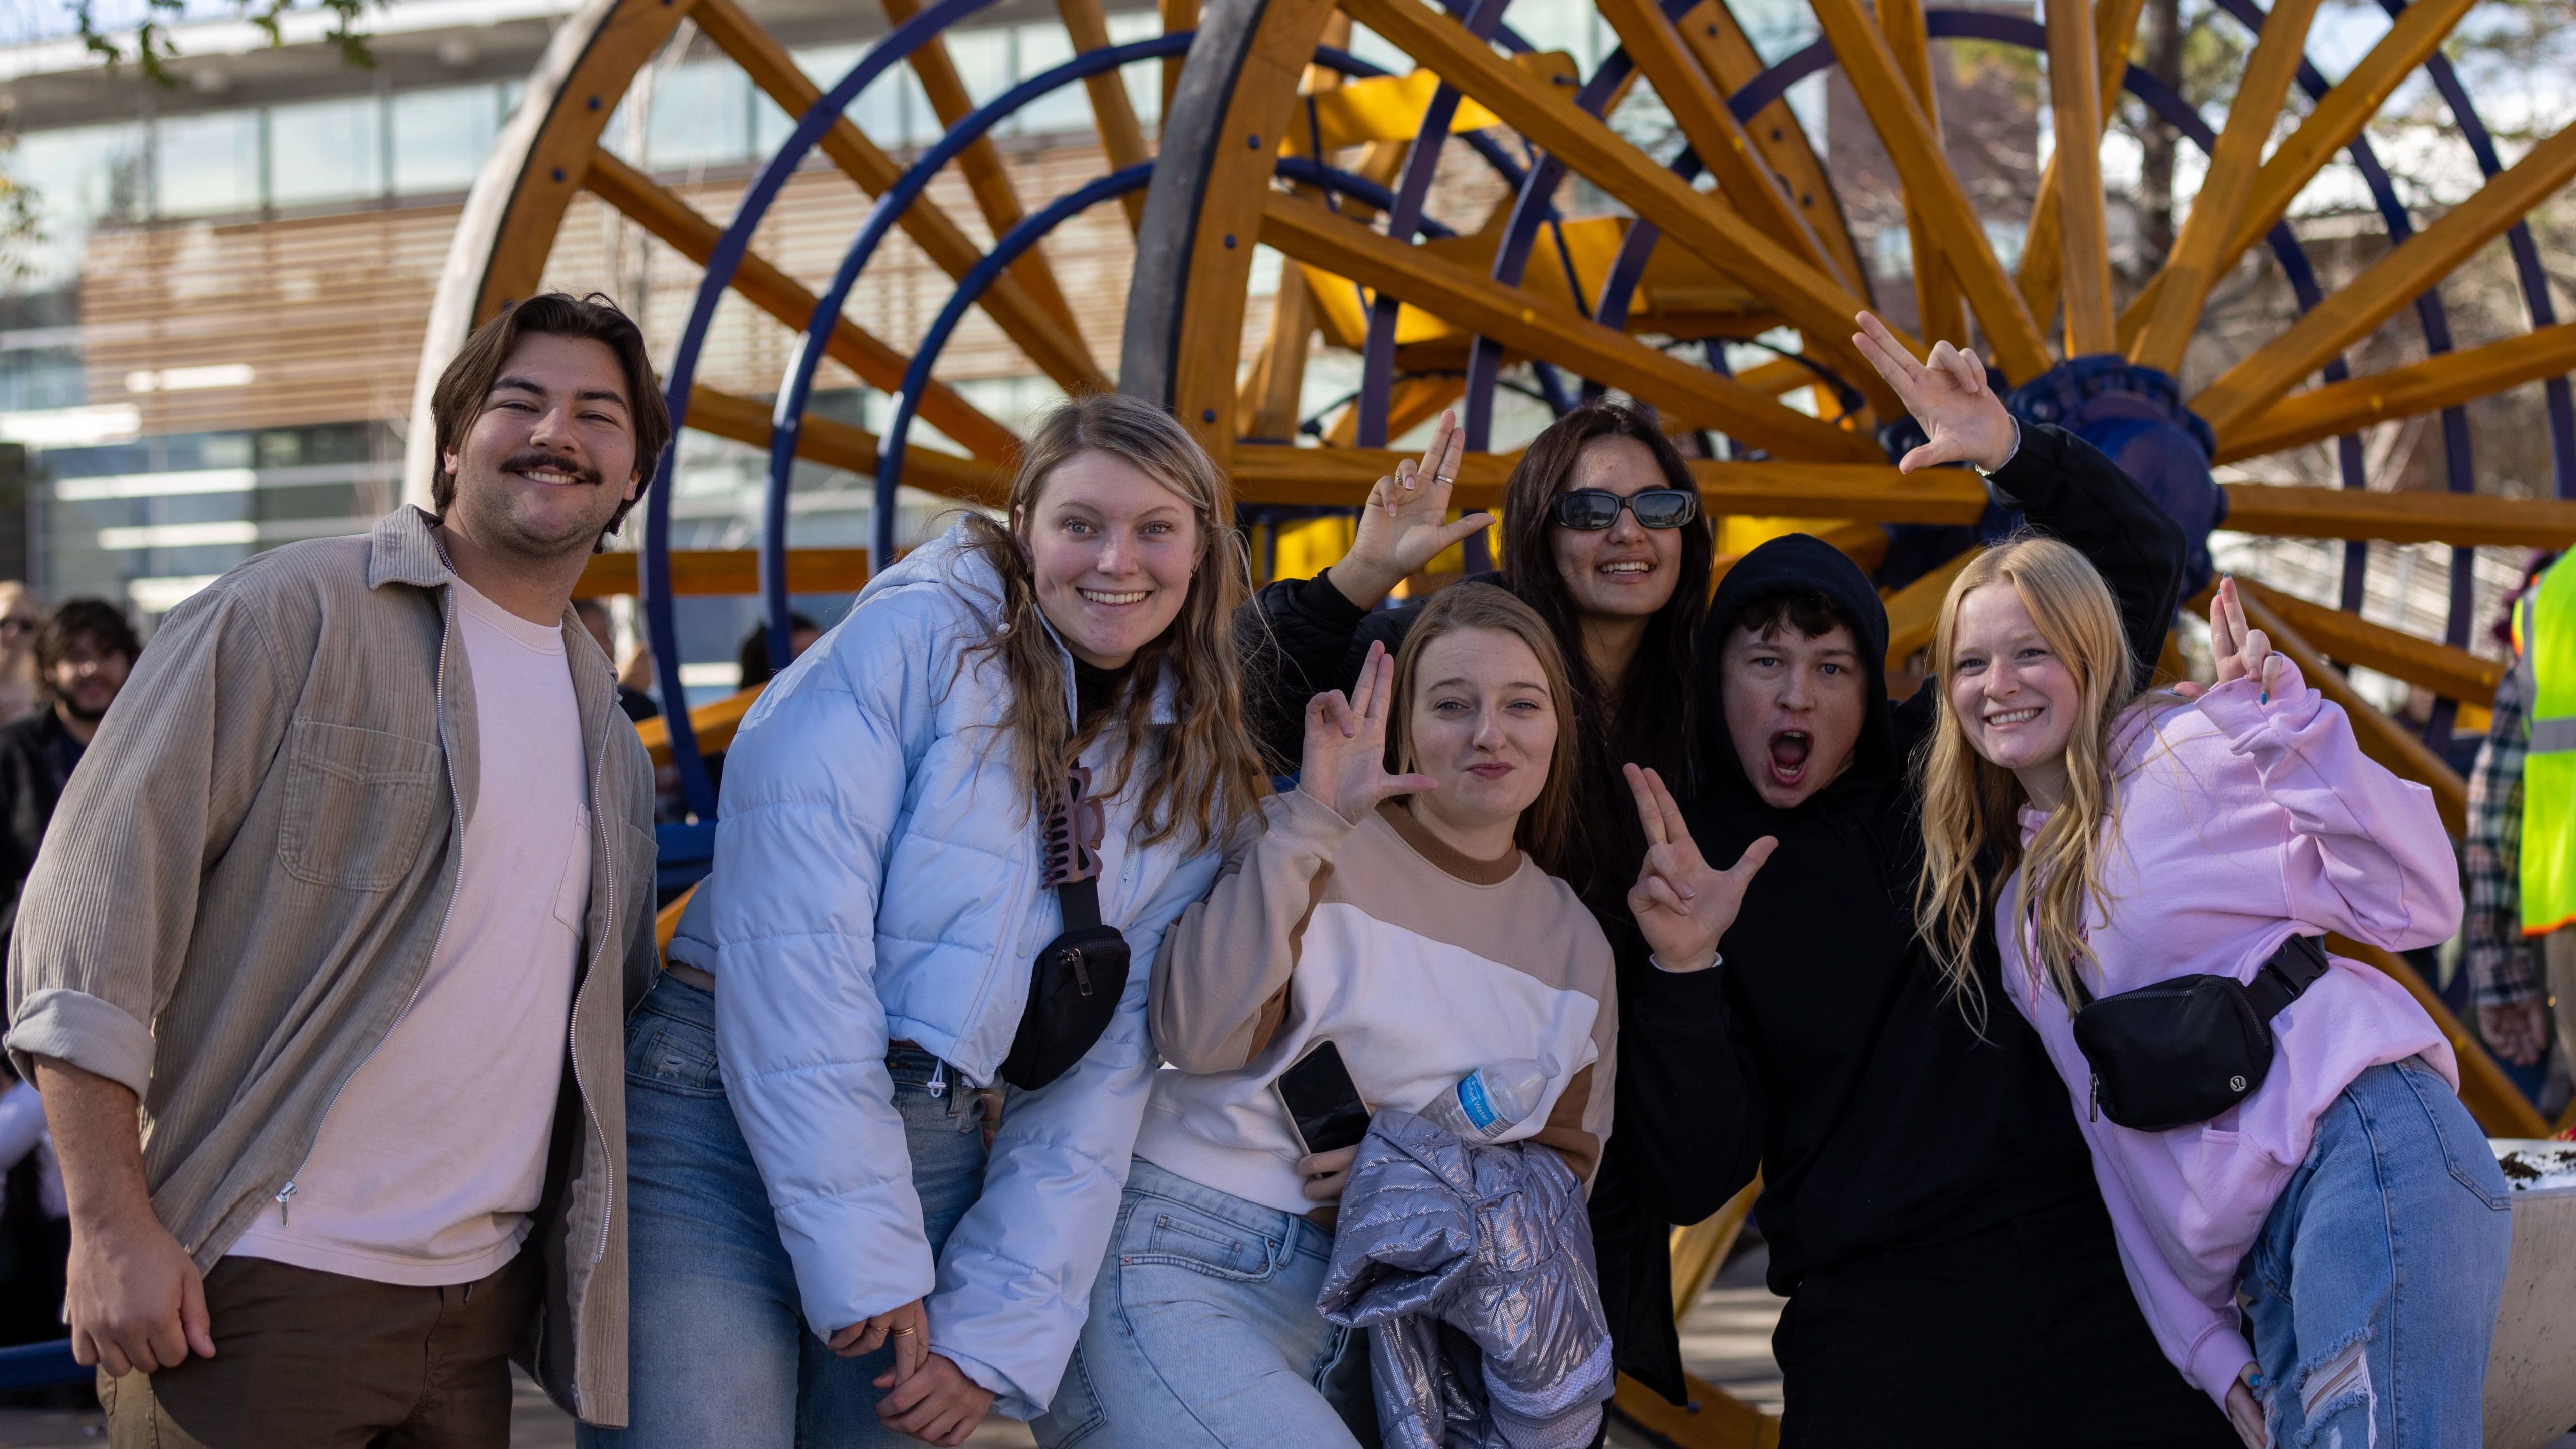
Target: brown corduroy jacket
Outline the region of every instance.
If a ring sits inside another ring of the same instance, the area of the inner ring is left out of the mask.
[[[453,635],[452,577],[426,514],[405,506],[364,536],[289,545],[245,563],[173,610],[144,654],[67,788],[23,896],[8,960],[9,1051],[23,1074],[40,1054],[125,1084],[141,1098],[144,1164],[156,1214],[205,1271],[300,1170],[338,1091],[395,1025],[427,970],[453,895],[479,759],[472,677]],[[548,1290],[517,1357],[565,1408],[596,1424],[623,1424],[628,1398],[622,1021],[654,972],[652,765],[620,710],[610,667],[569,609],[562,624],[583,732],[593,826],[591,883],[545,1200],[526,1250],[543,1253]]]

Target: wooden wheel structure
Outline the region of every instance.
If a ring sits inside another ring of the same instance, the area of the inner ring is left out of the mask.
[[[790,588],[821,565],[789,546],[789,473],[799,457],[874,476],[873,558],[892,556],[898,484],[989,505],[1005,486],[1018,439],[942,377],[944,349],[976,311],[1064,392],[1118,388],[1169,406],[1231,473],[1248,521],[1354,507],[1398,456],[1388,443],[1455,404],[1469,433],[1458,503],[1493,505],[1515,458],[1497,404],[1515,391],[1555,411],[1615,389],[1697,436],[1693,468],[1711,514],[1822,519],[1825,536],[1875,566],[1893,525],[1953,527],[1957,553],[1889,593],[1893,658],[1915,653],[1989,506],[1971,473],[1898,474],[1889,462],[1909,420],[1846,340],[1873,287],[1828,169],[1786,100],[1798,80],[1842,68],[1903,189],[1921,329],[1985,356],[2021,417],[2067,425],[2116,457],[2192,530],[2346,541],[2340,609],[2254,586],[2248,607],[2312,681],[2346,707],[2374,757],[2431,786],[2456,832],[2465,788],[2436,746],[2458,707],[2490,704],[2500,669],[2470,652],[2472,549],[2576,543],[2576,323],[2559,322],[2525,217],[2576,177],[2576,129],[2543,139],[2507,165],[2440,48],[2468,0],[2386,0],[2392,27],[2332,84],[2303,53],[2319,0],[2218,0],[2253,39],[2224,127],[2126,60],[2143,0],[2045,0],[2045,20],[1895,0],[1809,0],[1820,39],[1767,64],[1724,0],[1597,0],[1619,44],[1590,71],[1515,34],[1502,0],[1160,0],[1161,35],[1115,45],[1097,0],[1056,0],[1073,59],[976,104],[944,42],[994,0],[883,0],[891,28],[830,85],[808,77],[735,0],[596,0],[562,27],[469,201],[432,316],[417,402],[470,329],[537,288],[575,195],[585,190],[702,269],[666,382],[679,423],[769,450],[756,575],[774,657],[784,657]],[[687,20],[795,122],[721,225],[601,144],[609,115]],[[2055,148],[2017,266],[2007,268],[1938,139],[1931,42],[1979,41],[2046,55]],[[2115,309],[2098,152],[2109,102],[2125,90],[2207,154],[2206,175],[2161,272]],[[2467,201],[2419,223],[2363,134],[2393,92],[2420,71],[2446,103],[2485,180]],[[1090,99],[1105,167],[1050,202],[1025,210],[991,143],[995,127],[1047,95],[1079,84]],[[1043,243],[1076,215],[1121,208],[1135,249],[1120,355],[1098,355],[1077,325]],[[2296,296],[2297,319],[2188,396],[2175,379],[2216,284],[2259,246]],[[872,201],[827,280],[807,286],[754,244],[789,180],[818,154]],[[2477,492],[2467,404],[2532,382],[2544,385],[2555,497],[2518,501]],[[2288,210],[2338,155],[2365,181],[2390,245],[2341,290],[2325,294]],[[2369,540],[2454,549],[2444,637],[2418,638],[2359,616]],[[919,338],[880,338],[844,309],[897,230],[956,283]],[[768,396],[722,393],[697,381],[711,317],[730,294],[797,338]],[[2529,330],[2497,342],[2454,347],[2439,284],[2495,241],[2508,248]],[[681,691],[670,514],[676,443],[647,498],[639,590],[666,700]],[[2381,420],[2439,414],[2449,492],[2376,491],[2358,435]],[[2460,1047],[2470,1105],[2497,1135],[2543,1135],[2545,1126],[2402,961],[2357,949],[2411,986]],[[945,131],[917,154],[869,135],[847,112],[861,90],[909,65]],[[2214,483],[2211,468],[2331,442],[2341,488]],[[833,365],[893,400],[882,437],[813,410],[818,370]],[[2427,690],[2441,702],[2421,732],[2370,706],[2335,666],[2366,666]],[[688,710],[670,711],[668,753],[704,837],[717,807]],[[2425,360],[2355,378],[2344,355],[2410,309]],[[1671,115],[1671,154],[1650,154],[1608,119],[1642,85]],[[1165,96],[1158,154],[1118,77],[1127,66],[1159,67]],[[1476,174],[1488,215],[1431,215],[1442,168]],[[927,194],[941,174],[964,178],[985,243]],[[1309,372],[1328,354],[1357,388],[1315,410]],[[1265,325],[1252,296],[1261,246],[1286,259]],[[1730,372],[1726,344],[1758,339],[1778,355]],[[1592,216],[1566,214],[1574,180],[1608,199]],[[425,492],[427,438],[416,428],[408,475]],[[2310,104],[2275,140],[2292,85]],[[914,439],[916,421],[933,425],[955,450]],[[1355,55],[1355,26],[1383,47]]]

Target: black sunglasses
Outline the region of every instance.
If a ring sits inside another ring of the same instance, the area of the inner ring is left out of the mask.
[[[1564,528],[1580,531],[1604,531],[1614,526],[1623,508],[1633,513],[1639,525],[1653,530],[1683,527],[1697,516],[1699,499],[1694,491],[1674,488],[1652,488],[1624,497],[1604,489],[1576,489],[1559,494],[1552,502],[1554,522]]]

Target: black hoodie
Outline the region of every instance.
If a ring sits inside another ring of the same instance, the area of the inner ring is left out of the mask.
[[[1764,834],[1780,839],[1721,944],[1722,966],[1684,975],[1649,968],[1622,978],[1621,1068],[1612,1162],[1637,1207],[1668,1224],[1710,1215],[1761,1169],[1766,1183],[1756,1216],[1770,1245],[1770,1286],[1789,1295],[1807,1269],[1881,1247],[1938,1243],[2096,1188],[2063,1088],[2036,1036],[2014,1011],[1989,1011],[1981,1038],[1948,995],[1938,966],[1915,936],[1911,913],[1922,840],[1909,757],[1934,720],[1931,685],[1900,704],[1887,699],[1882,667],[1889,624],[1877,593],[1850,559],[1813,537],[1794,535],[1763,544],[1731,569],[1715,596],[1702,645],[1701,794],[1685,809],[1697,846],[1722,867]],[[1719,645],[1745,605],[1790,590],[1822,593],[1855,633],[1868,671],[1868,711],[1849,770],[1795,808],[1775,809],[1754,793],[1729,739],[1719,692]],[[2144,680],[2177,607],[2184,553],[2180,531],[2133,482],[2082,441],[2054,427],[2025,425],[2020,452],[1992,481],[2033,527],[2082,549],[2114,589]],[[1629,1315],[1621,1365],[1661,1387],[1678,1387],[1677,1343],[1651,1300]],[[1638,1230],[1634,1250],[1661,1257],[1660,1234]],[[1995,960],[1990,938],[1978,953],[1993,1001]]]

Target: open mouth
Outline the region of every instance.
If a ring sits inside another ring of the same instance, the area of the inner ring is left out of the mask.
[[[1984,723],[1991,728],[2010,727],[2026,723],[2038,717],[2042,710],[2038,707],[2028,707],[1986,715]]]
[[[1792,730],[1775,733],[1769,740],[1769,761],[1773,780],[1784,786],[1795,786],[1803,782],[1812,748],[1812,739],[1806,732]]]
[[[1596,572],[1616,576],[1642,576],[1652,572],[1654,565],[1650,560],[1618,560],[1597,565]]]
[[[1125,591],[1108,591],[1084,588],[1077,588],[1078,594],[1088,602],[1109,607],[1122,607],[1142,603],[1148,596],[1148,591],[1143,590]]]

